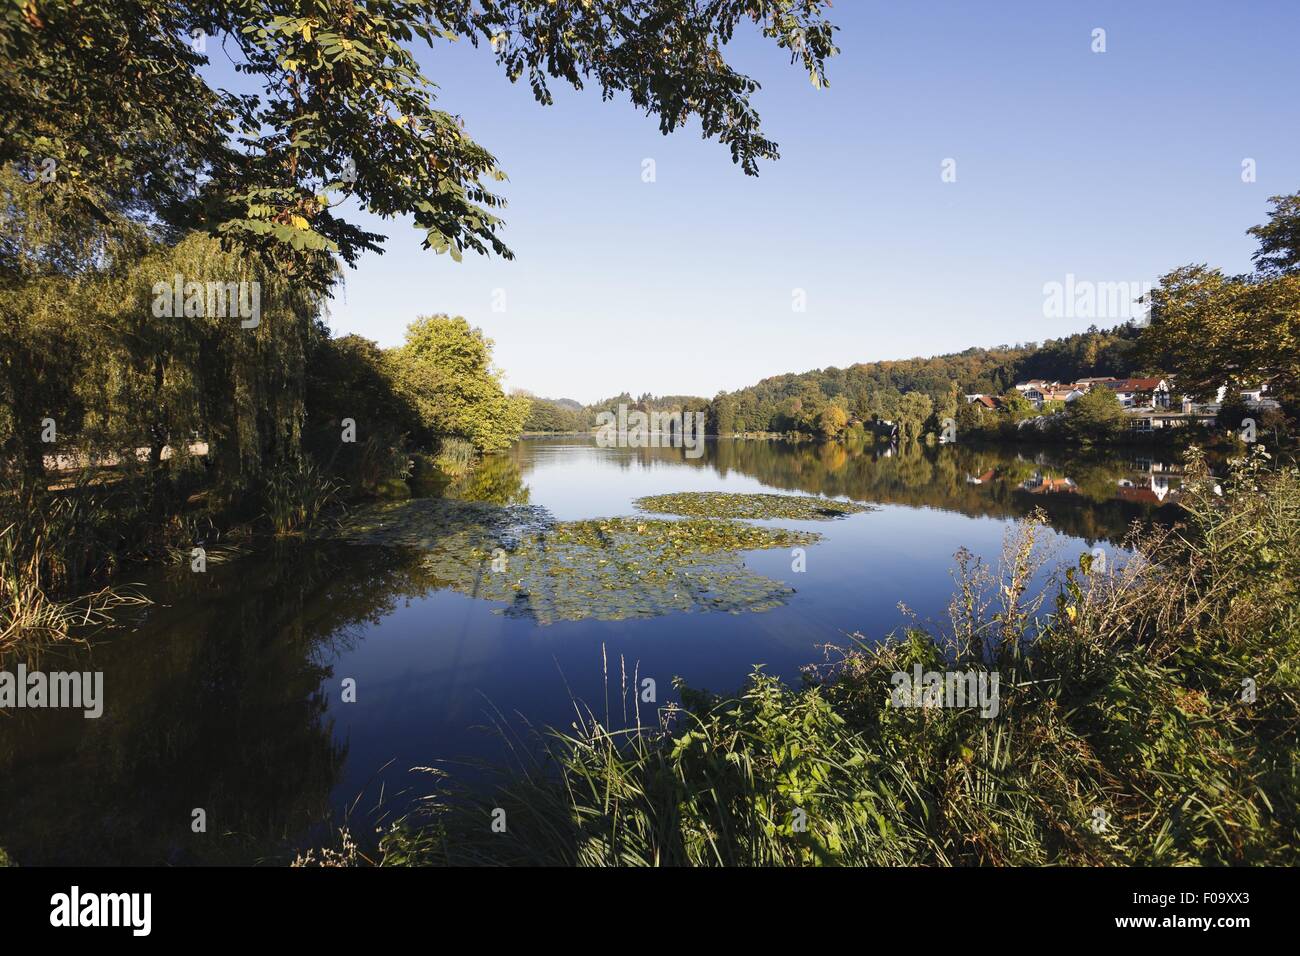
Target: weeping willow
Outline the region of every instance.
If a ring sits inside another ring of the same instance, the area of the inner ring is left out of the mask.
[[[256,514],[271,476],[301,462],[307,355],[324,334],[322,291],[292,278],[301,274],[263,253],[233,253],[217,238],[142,221],[124,206],[91,216],[75,196],[5,167],[0,170],[0,654],[69,637],[74,626],[104,619],[107,608],[138,599],[101,586],[124,561],[195,544],[205,529]],[[218,309],[210,296],[163,302],[162,291],[208,290],[244,290]],[[238,306],[255,305],[255,321],[248,321]]]
[[[219,240],[200,234],[177,235],[126,220],[89,221],[48,196],[32,200],[33,185],[11,170],[0,173],[0,224],[5,237],[0,253],[0,443],[5,470],[21,477],[30,492],[44,481],[49,464],[113,463],[125,477],[148,475],[155,480],[196,465],[190,447],[208,446],[204,465],[217,487],[230,496],[255,485],[268,470],[299,455],[303,427],[305,364],[314,339],[321,334],[322,295],[264,257],[227,251]],[[211,296],[189,308],[158,309],[159,289],[175,284],[182,289],[239,288],[256,301],[256,322],[212,306]]]
[[[85,332],[90,351],[100,359],[78,379],[77,395],[86,410],[83,426],[88,440],[102,451],[135,467],[141,449],[149,449],[143,463],[156,473],[164,449],[170,448],[180,466],[191,464],[188,453],[191,441],[207,444],[206,465],[222,490],[232,494],[256,484],[268,470],[299,455],[302,436],[306,359],[318,330],[319,298],[261,260],[226,252],[217,240],[193,233],[172,247],[156,246],[124,268],[97,279],[92,313]],[[203,296],[198,309],[180,308],[158,316],[159,288],[239,287],[250,290],[257,305],[255,326],[227,309],[212,310],[210,296]]]

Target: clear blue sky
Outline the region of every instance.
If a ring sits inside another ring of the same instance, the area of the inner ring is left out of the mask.
[[[1300,189],[1300,54],[1300,2],[841,2],[832,12],[842,53],[829,63],[830,89],[815,90],[804,72],[751,31],[731,44],[731,61],[763,83],[754,102],[783,155],[751,179],[734,167],[725,148],[688,128],[668,137],[625,101],[602,102],[595,88],[577,94],[556,84],[556,105],[537,106],[526,84],[510,85],[485,49],[458,44],[418,52],[429,76],[441,86],[439,106],[464,117],[469,134],[493,152],[508,175],[505,237],[517,260],[467,257],[461,265],[423,250],[410,223],[371,221],[390,236],[384,256],[366,256],[332,304],[331,327],[395,345],[416,315],[443,312],[463,315],[492,338],[508,386],[587,402],[623,391],[711,395],[776,373],[1055,337],[1088,327],[1089,319],[1045,319],[1043,285],[1072,273],[1084,281],[1143,281],[1193,260],[1244,272],[1254,243],[1243,231],[1265,218],[1267,196]],[[956,159],[957,182],[941,182],[941,162]],[[1105,28],[1107,52],[1092,53],[1092,30]],[[807,312],[791,310],[794,288],[807,290]],[[1244,158],[1257,162],[1257,182],[1242,183]],[[644,184],[640,165],[653,157],[658,181]],[[497,288],[507,294],[504,314],[490,308]]]

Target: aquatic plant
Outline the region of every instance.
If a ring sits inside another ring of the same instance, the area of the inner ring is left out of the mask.
[[[811,496],[764,493],[749,494],[710,492],[686,492],[643,497],[632,502],[638,509],[649,512],[693,517],[761,519],[825,520],[873,510],[870,505]]]
[[[497,507],[484,503],[434,498],[357,509],[342,522],[338,535],[351,542],[424,548],[424,565],[437,583],[479,598],[504,603],[501,613],[532,619],[543,625],[562,620],[615,620],[656,616],[676,611],[724,611],[732,613],[764,611],[785,603],[794,589],[746,569],[740,551],[810,545],[819,538],[813,533],[709,519],[676,520],[620,517],[556,523],[544,509],[526,506]]]
[[[92,492],[88,484],[79,484],[68,492],[39,496],[20,509],[16,494],[0,491],[0,658],[17,652],[31,656],[50,644],[70,639],[76,630],[109,623],[113,609],[150,603],[144,595],[129,586],[105,587],[83,594],[88,582],[113,569],[117,554],[105,539],[105,529],[114,513],[104,498]],[[8,517],[18,511],[18,521]]]
[[[276,467],[267,479],[263,493],[264,511],[276,534],[283,535],[302,531],[312,526],[328,508],[337,502],[342,485],[338,480],[329,477],[314,463],[303,456]]]
[[[438,468],[450,477],[459,477],[468,472],[475,460],[477,453],[474,444],[467,440],[455,437],[447,437],[440,440],[438,452],[434,460]]]

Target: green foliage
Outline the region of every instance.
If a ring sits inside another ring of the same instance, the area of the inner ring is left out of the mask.
[[[511,81],[526,77],[537,101],[550,104],[549,76],[579,87],[594,81],[607,99],[625,93],[636,107],[658,117],[665,134],[696,119],[704,136],[722,141],[747,174],[778,154],[748,100],[759,84],[729,67],[721,52],[740,24],[748,20],[807,70],[816,86],[825,83],[824,60],[836,52],[820,0],[771,0],[700,5],[684,0],[660,0],[649,10],[622,0],[574,4],[519,0],[473,5],[454,0],[415,4],[394,0],[296,4],[267,0],[215,5],[195,0],[51,0],[40,3],[8,3],[0,15],[0,163],[56,161],[55,188],[83,204],[87,217],[125,209],[140,219],[209,230],[243,250],[268,254],[321,292],[333,281],[333,253],[353,264],[363,252],[378,250],[383,238],[342,217],[339,209],[359,207],[383,218],[410,216],[424,235],[425,246],[458,259],[464,251],[510,253],[497,234],[502,200],[484,184],[506,178],[490,153],[467,136],[463,120],[436,107],[435,86],[424,74],[409,44],[464,41],[487,45]],[[203,74],[210,49],[235,61],[247,87],[238,93],[212,87]]]
[[[1066,424],[1070,433],[1083,443],[1111,441],[1127,429],[1126,413],[1114,391],[1103,387],[1094,387],[1067,406]]]
[[[387,355],[395,385],[416,410],[422,426],[429,434],[467,439],[481,452],[504,448],[519,435],[532,403],[526,396],[507,396],[491,363],[492,342],[463,318],[442,315],[419,318],[408,327],[405,344]]]
[[[85,590],[92,581],[106,576],[117,560],[108,519],[116,517],[128,523],[131,516],[125,503],[87,486],[79,486],[63,493],[25,502],[11,488],[0,492],[0,661],[12,653],[31,655],[50,644],[70,639],[79,629],[84,636],[87,628],[111,624],[114,609],[150,603],[131,587],[104,587],[94,591]],[[123,508],[124,514],[114,514],[113,504]]]
[[[1209,401],[1223,384],[1232,391],[1265,383],[1291,416],[1300,415],[1300,195],[1273,196],[1269,222],[1247,231],[1259,240],[1255,275],[1231,277],[1204,265],[1185,265],[1166,274],[1152,294],[1151,323],[1141,339],[1141,354],[1149,365],[1176,372],[1179,390]]]
[[[899,400],[896,421],[899,438],[903,440],[916,440],[921,436],[924,424],[930,416],[933,409],[933,401],[928,395],[917,391],[905,393]]]
[[[1300,193],[1269,197],[1273,207],[1269,214],[1269,222],[1250,228],[1247,232],[1259,240],[1259,248],[1253,257],[1258,272],[1267,276],[1300,273]]]
[[[1176,370],[1179,390],[1210,401],[1221,384],[1238,389],[1268,382],[1271,392],[1294,410],[1300,400],[1300,274],[1230,278],[1220,271],[1197,265],[1181,267],[1163,276],[1152,297],[1151,323],[1142,341],[1144,354],[1152,365]]]
[[[709,405],[711,429],[719,434],[729,433],[717,423],[723,402],[731,419],[752,431],[820,433],[817,417],[828,404],[839,404],[850,416],[869,424],[876,421],[907,422],[899,430],[920,436],[928,418],[954,417],[963,410],[959,395],[975,393],[1002,395],[1017,382],[1033,378],[1068,381],[1088,376],[1125,374],[1140,330],[1128,325],[1105,331],[1096,329],[1038,344],[969,349],[961,353],[926,358],[854,364],[846,368],[831,367],[804,373],[775,376],[736,392],[719,394]],[[917,420],[921,405],[917,400],[903,401],[908,393],[921,393],[931,404]],[[1009,412],[1026,418],[1036,413],[1027,402],[1024,410]]]
[[[329,477],[314,463],[306,459],[299,459],[281,464],[268,476],[263,493],[266,515],[277,535],[300,533],[314,526],[338,500],[340,487],[337,481]]]
[[[829,404],[817,415],[816,432],[819,437],[828,441],[840,439],[848,423],[848,414],[842,406],[834,404]]]
[[[525,431],[554,433],[585,432],[589,430],[591,422],[591,416],[584,407],[575,402],[556,401],[528,396],[531,403],[529,412],[523,426]]]
[[[440,444],[439,451],[435,459],[435,465],[445,474],[452,477],[458,477],[467,473],[474,463],[476,456],[475,446],[471,442],[459,438],[451,437],[443,440]]]

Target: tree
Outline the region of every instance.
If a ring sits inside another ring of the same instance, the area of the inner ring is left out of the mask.
[[[999,410],[1005,419],[1014,423],[1036,416],[1039,412],[1035,407],[1019,390],[1011,388],[1002,397],[1002,404]]]
[[[1292,407],[1300,401],[1300,274],[1282,274],[1272,277],[1229,278],[1219,270],[1201,266],[1185,266],[1166,274],[1152,294],[1151,322],[1141,342],[1147,364],[1174,372],[1179,390],[1208,401],[1222,384],[1237,390],[1268,382],[1271,393]]]
[[[932,413],[933,403],[929,395],[914,391],[905,393],[900,400],[897,423],[901,440],[914,440],[920,437],[924,423]]]
[[[1122,434],[1126,424],[1126,413],[1113,390],[1102,387],[1095,387],[1067,405],[1066,428],[1075,438],[1085,443],[1102,442]]]
[[[1270,392],[1292,411],[1300,407],[1300,195],[1273,197],[1269,222],[1247,231],[1260,240],[1255,275],[1230,277],[1205,265],[1185,265],[1163,276],[1152,294],[1151,322],[1141,337],[1140,352],[1146,365],[1175,372],[1179,389],[1207,401],[1223,384],[1232,390],[1268,383]]]
[[[824,440],[831,441],[839,439],[848,423],[848,413],[840,406],[831,402],[820,413],[817,420],[817,434]]]
[[[719,395],[710,405],[711,430],[713,434],[720,436],[728,436],[734,434],[737,430],[737,403],[733,397],[724,393]]]
[[[408,47],[413,41],[485,44],[512,82],[525,77],[537,101],[549,105],[551,77],[579,88],[592,81],[607,100],[623,93],[668,133],[695,119],[705,137],[722,141],[746,174],[756,174],[759,161],[778,157],[777,145],[765,137],[749,98],[759,84],[730,66],[721,52],[742,22],[750,22],[807,70],[815,86],[825,84],[824,63],[836,50],[822,0],[692,0],[552,2],[545,0],[295,2],[291,0],[47,0],[7,4],[0,16],[0,165],[18,161],[38,170],[53,162],[55,189],[76,198],[92,217],[116,210],[181,229],[202,228],[242,248],[268,253],[320,292],[334,281],[333,253],[352,264],[365,251],[379,251],[383,238],[344,218],[343,209],[360,208],[384,217],[411,216],[424,235],[424,246],[457,258],[466,250],[511,254],[498,235],[501,200],[485,184],[505,178],[492,155],[467,135],[463,120],[435,107],[435,88]],[[212,86],[201,71],[217,48],[249,79],[253,91],[237,93]]]
[[[1260,247],[1253,257],[1258,273],[1271,276],[1300,272],[1300,192],[1287,196],[1272,196],[1269,201],[1273,207],[1269,214],[1269,223],[1250,228],[1247,232],[1259,240]]]
[[[405,344],[389,353],[390,368],[398,391],[409,399],[427,433],[439,437],[459,437],[472,442],[480,451],[503,449],[518,437],[533,403],[527,396],[507,396],[491,363],[492,342],[463,318],[437,315],[419,318],[408,327]]]
[[[1236,432],[1240,430],[1245,419],[1259,416],[1253,414],[1242,395],[1238,389],[1228,389],[1225,394],[1216,417],[1216,424],[1220,429]]]

